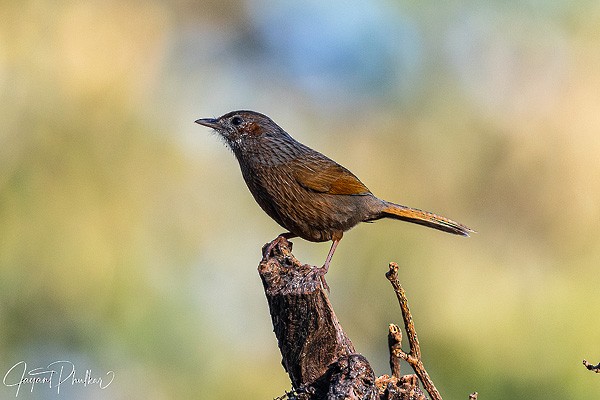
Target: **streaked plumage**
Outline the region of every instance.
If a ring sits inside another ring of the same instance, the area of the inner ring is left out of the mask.
[[[383,218],[393,218],[427,226],[450,233],[466,236],[473,231],[466,226],[435,214],[399,205],[379,199],[350,171],[322,154],[297,141],[265,115],[251,111],[234,111],[215,119],[199,119],[197,123],[213,128],[222,136],[237,158],[246,184],[257,202],[265,212],[279,224],[290,232],[287,237],[298,236],[307,240],[317,242],[332,240],[333,244],[324,266],[326,271],[336,246],[344,232],[361,222],[373,221]]]

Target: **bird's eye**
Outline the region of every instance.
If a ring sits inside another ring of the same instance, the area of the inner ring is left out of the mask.
[[[240,125],[242,123],[242,119],[238,116],[236,116],[231,119],[231,123],[236,126]]]

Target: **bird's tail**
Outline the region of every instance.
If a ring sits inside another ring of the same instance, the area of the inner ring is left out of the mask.
[[[391,218],[411,222],[454,234],[465,236],[469,236],[470,233],[474,233],[475,231],[462,224],[432,213],[408,207],[403,206],[389,202],[386,202],[385,207],[382,211],[381,218]]]

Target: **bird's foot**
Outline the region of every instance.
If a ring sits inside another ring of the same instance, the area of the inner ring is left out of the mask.
[[[330,288],[326,281],[325,276],[328,271],[328,265],[324,265],[323,267],[318,268],[318,274],[321,281],[321,283],[323,287],[323,289],[327,291],[327,293],[330,293]]]
[[[326,281],[324,274],[320,276],[321,283],[324,289],[325,290],[326,290],[329,295],[330,292],[330,288]]]

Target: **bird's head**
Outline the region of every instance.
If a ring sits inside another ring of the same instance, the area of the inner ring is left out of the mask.
[[[232,111],[218,118],[209,118],[199,119],[194,122],[214,129],[235,152],[238,149],[243,148],[253,142],[259,141],[265,137],[270,137],[289,136],[281,128],[265,115],[252,111],[240,110],[242,111]]]

